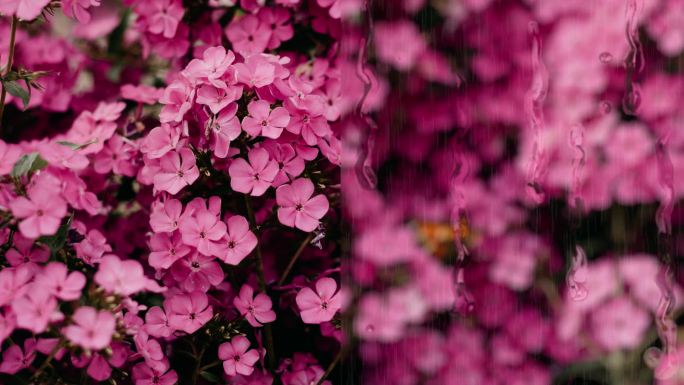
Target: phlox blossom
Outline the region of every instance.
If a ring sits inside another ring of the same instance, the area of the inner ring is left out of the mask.
[[[223,367],[226,374],[230,376],[235,376],[239,374],[247,376],[252,374],[254,370],[253,366],[259,358],[259,353],[254,349],[250,349],[250,341],[245,337],[240,335],[234,337],[228,342],[223,343],[219,346],[218,353],[219,359],[223,360]]]
[[[279,221],[286,226],[295,227],[307,232],[311,232],[318,227],[319,221],[327,212],[329,208],[329,203],[326,197],[322,193],[313,197],[314,189],[313,183],[309,179],[299,178],[294,181],[290,184],[280,186],[276,191],[276,202],[280,206],[277,213]]]
[[[239,295],[234,298],[233,303],[242,316],[244,316],[251,326],[256,327],[260,327],[267,323],[272,322],[276,319],[276,315],[272,308],[272,302],[268,295],[261,293],[254,296],[254,291],[250,285],[243,285],[240,290]]]
[[[114,317],[109,311],[98,311],[91,307],[81,307],[77,309],[72,318],[73,324],[66,326],[63,330],[65,336],[73,343],[80,346],[85,349],[98,350],[104,349],[110,344],[112,335],[115,330],[116,322]]]
[[[231,178],[231,188],[236,191],[254,196],[261,196],[269,187],[278,172],[278,166],[276,162],[270,159],[268,152],[262,148],[254,148],[249,151],[248,155],[249,163],[245,160],[241,158],[234,160],[229,167],[229,174]]]
[[[315,285],[315,291],[307,287],[300,290],[296,297],[296,301],[300,311],[301,318],[305,323],[314,324],[330,321],[341,307],[341,296],[337,289],[337,284],[334,279],[325,277],[318,280]]]

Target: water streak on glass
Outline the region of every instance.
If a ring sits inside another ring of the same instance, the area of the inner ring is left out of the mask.
[[[637,0],[629,0],[627,7],[626,37],[629,45],[629,50],[624,61],[624,66],[626,71],[625,82],[625,91],[622,102],[624,114],[635,116],[638,114],[641,104],[641,88],[638,82],[638,78],[644,67],[644,58],[642,45],[640,41],[638,27],[638,20],[643,4],[640,7]]]

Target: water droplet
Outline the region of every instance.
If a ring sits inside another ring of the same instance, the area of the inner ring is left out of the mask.
[[[605,64],[609,64],[613,61],[613,57],[611,53],[607,52],[602,52],[601,54],[600,52],[599,59],[600,61]]]
[[[586,254],[581,246],[576,245],[576,252],[572,259],[572,263],[566,277],[566,284],[567,282],[570,297],[575,301],[581,301],[587,298],[588,294],[588,291],[585,285],[587,278],[587,258]]]
[[[606,101],[602,101],[600,104],[600,109],[603,114],[609,114],[612,110],[612,106],[610,102]]]
[[[374,332],[375,329],[373,324],[368,324],[366,328],[366,331],[371,333]]]
[[[623,110],[625,114],[633,116],[637,115],[639,111],[641,103],[641,94],[636,84],[632,84],[633,87],[631,91],[626,93],[623,98]]]

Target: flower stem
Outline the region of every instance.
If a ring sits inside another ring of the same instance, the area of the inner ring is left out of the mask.
[[[275,370],[276,362],[273,334],[270,324],[264,324],[264,332],[266,340],[266,347],[268,359],[268,365],[271,370]],[[255,248],[255,253],[257,260],[257,273],[259,281],[260,289],[263,293],[267,295],[263,259],[259,241]],[[245,203],[248,219],[251,227],[253,231],[258,232],[254,213],[249,195],[245,195]]]
[[[298,248],[290,260],[283,274],[278,282],[277,286],[282,286],[285,282],[285,281],[292,269],[294,265],[306,247],[311,241],[314,235],[313,233],[310,233],[303,241]]]
[[[326,370],[322,376],[315,385],[322,385],[327,377],[328,377],[337,365],[341,360],[344,353],[345,348],[341,348],[340,350],[333,360],[329,365]]]
[[[9,46],[9,53],[7,63],[3,77],[7,75],[11,70],[13,63],[15,48],[15,43],[16,33],[18,22],[18,18],[15,16],[13,16],[11,26],[11,30]],[[2,89],[0,96],[0,129],[1,131],[5,102],[7,92],[3,82]]]

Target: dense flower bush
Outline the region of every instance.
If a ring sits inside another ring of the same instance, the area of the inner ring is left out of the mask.
[[[528,0],[7,0],[0,2],[0,374],[1,384],[233,384],[238,385],[427,384],[684,384],[684,346],[677,337],[684,281],[677,262],[683,213],[678,202],[684,193],[684,135],[682,129],[684,33],[681,0],[532,1]]]

